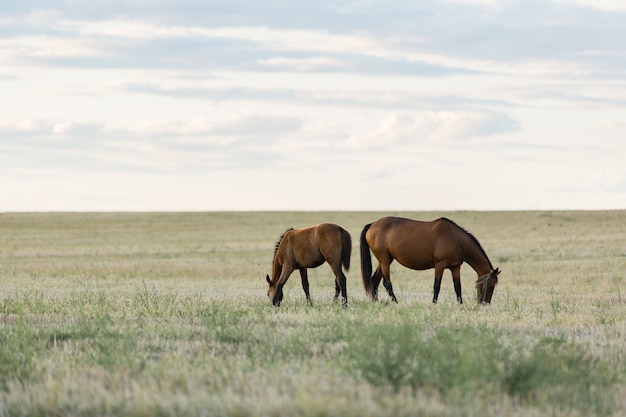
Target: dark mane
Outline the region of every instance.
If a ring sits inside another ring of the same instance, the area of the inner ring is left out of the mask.
[[[447,218],[443,217],[440,219],[450,223],[465,233],[477,246],[480,250],[481,252],[487,260],[491,269],[493,270],[494,269],[490,260],[479,241],[478,240],[475,236],[462,227],[457,224],[453,221]]]
[[[292,227],[288,229],[280,236],[280,237],[278,241],[276,242],[274,252],[274,258],[275,258],[279,247],[282,240],[286,233],[295,229]]]

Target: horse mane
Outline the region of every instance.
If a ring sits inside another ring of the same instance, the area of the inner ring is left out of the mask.
[[[286,233],[290,231],[294,230],[293,226],[281,234],[280,238],[278,240],[275,245],[274,254],[274,258],[275,258],[278,251],[278,249]]]
[[[482,246],[476,237],[471,233],[453,221],[445,217],[443,217],[440,219],[450,223],[465,233],[477,246],[481,252],[487,260],[491,269],[493,270],[494,269],[492,264],[490,260]]]

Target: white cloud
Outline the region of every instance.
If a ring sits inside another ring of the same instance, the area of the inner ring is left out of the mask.
[[[237,112],[222,116],[200,117],[178,120],[146,121],[128,125],[118,125],[97,121],[59,121],[38,119],[0,120],[0,175],[20,176],[65,175],[82,175],[89,172],[147,172],[165,175],[169,172],[209,172],[218,169],[238,169],[242,167],[254,167],[261,163],[271,166],[277,151],[271,146],[300,130],[302,125],[300,118],[291,116],[244,112]]]
[[[277,57],[273,58],[265,59],[259,61],[260,64],[281,71],[311,71],[330,70],[345,69],[349,66],[344,62],[336,59],[325,57],[292,58],[287,57]]]
[[[626,3],[622,0],[555,0],[555,1],[564,5],[574,5],[583,6],[604,11],[626,11]]]
[[[352,34],[335,34],[317,30],[291,29],[280,29],[263,26],[242,27],[180,26],[147,23],[141,20],[127,19],[113,19],[115,20],[95,21],[65,20],[59,22],[60,28],[71,33],[75,32],[82,37],[108,37],[123,38],[129,40],[152,40],[178,38],[196,38],[221,39],[243,41],[261,44],[270,50],[289,51],[319,51],[372,53],[383,50],[382,45],[369,36]]]
[[[465,4],[489,6],[496,6],[500,5],[501,0],[443,0],[444,3],[454,3]]]
[[[246,143],[257,145],[267,144],[278,140],[284,135],[298,131],[301,127],[302,123],[299,118],[290,116],[252,113],[248,112],[237,112],[218,119],[214,117],[198,117],[181,121],[166,121],[142,123],[135,125],[129,129],[134,135],[142,137],[169,137],[181,143],[191,143],[221,146],[228,146]]]
[[[52,133],[56,135],[67,136],[73,136],[83,138],[90,138],[101,133],[104,130],[105,126],[103,122],[87,122],[67,121],[65,122],[57,123],[52,126]]]
[[[413,143],[428,142],[465,142],[497,135],[515,132],[519,129],[519,123],[505,115],[491,112],[469,111],[438,111],[416,115],[400,114],[393,112],[384,119],[378,128],[366,135],[354,135],[347,140],[348,146],[355,148],[376,148],[394,146],[403,146]]]
[[[48,138],[65,138],[69,137],[82,138],[91,138],[105,130],[105,126],[104,122],[67,120],[65,121],[53,121],[36,118],[25,118],[17,120],[0,120],[0,134],[5,137],[27,137],[34,141],[41,137]]]
[[[88,39],[56,37],[45,35],[39,35],[37,36],[19,36],[11,38],[0,39],[0,59],[31,58],[73,57],[83,57],[106,56],[106,53],[101,50],[97,44]]]
[[[49,129],[43,121],[39,119],[31,118],[24,118],[17,120],[0,120],[0,131],[4,135],[12,135],[30,133],[30,134],[35,133],[35,134],[43,132]]]

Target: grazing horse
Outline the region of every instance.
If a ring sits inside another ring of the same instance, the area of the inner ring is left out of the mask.
[[[461,264],[466,261],[477,273],[479,277],[476,282],[478,302],[490,303],[500,272],[498,268],[494,269],[488,257],[478,241],[474,236],[447,218],[441,218],[429,222],[425,222],[395,217],[385,217],[365,226],[360,236],[362,278],[366,293],[373,301],[378,299],[377,290],[381,280],[392,300],[398,302],[391,285],[390,266],[394,259],[407,268],[418,270],[435,269],[433,304],[437,302],[444,270],[450,269],[458,302],[462,304],[462,297],[460,276]],[[380,263],[372,276],[372,264],[370,249]]]
[[[352,245],[350,234],[340,226],[330,223],[323,223],[318,225],[299,229],[289,229],[283,233],[275,247],[272,272],[272,279],[269,275],[265,276],[269,286],[267,294],[272,301],[273,305],[278,306],[283,298],[282,288],[294,270],[299,270],[307,302],[311,305],[307,268],[315,268],[327,261],[335,276],[335,300],[342,294],[342,306],[347,308],[347,300],[346,277],[343,272],[342,266],[349,271]]]

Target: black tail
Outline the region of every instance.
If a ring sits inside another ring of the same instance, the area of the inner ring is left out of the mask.
[[[342,264],[346,271],[348,271],[350,267],[352,243],[351,235],[347,231],[342,229]]]
[[[372,264],[370,250],[365,237],[367,232],[371,226],[371,223],[364,226],[360,238],[361,269],[362,275],[362,279],[366,294],[373,299],[374,297],[374,293],[372,275]]]

